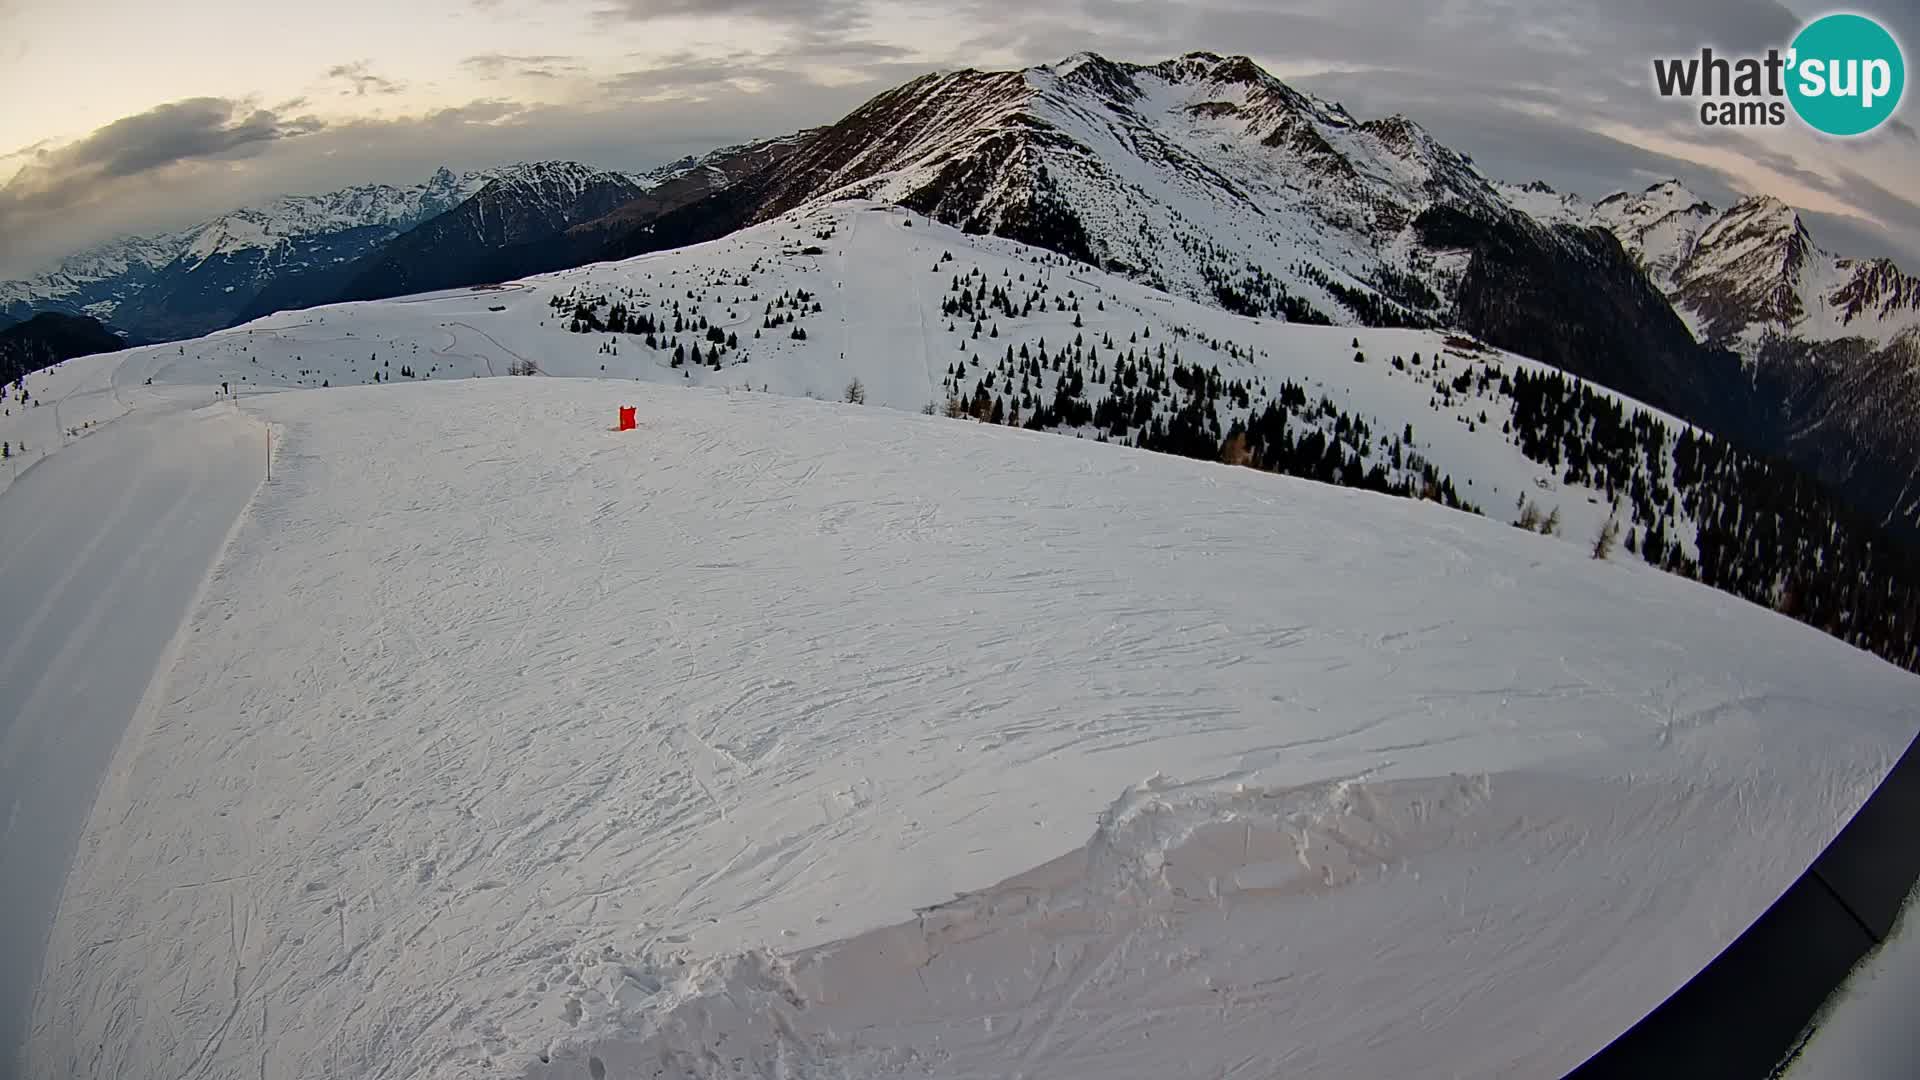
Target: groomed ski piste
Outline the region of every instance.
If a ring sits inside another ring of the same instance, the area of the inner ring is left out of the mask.
[[[28,379],[35,399],[61,403],[17,488],[0,495],[0,530],[31,496],[37,534],[62,535],[110,478],[144,477],[169,454],[272,463],[174,624],[147,626],[152,672],[102,775],[70,776],[97,793],[60,888],[24,1048],[23,1076],[378,1078],[1555,1075],[1584,1060],[1690,978],[1814,859],[1920,729],[1914,677],[1785,617],[1497,519],[1224,465],[914,412],[939,388],[945,326],[922,328],[903,276],[855,253],[898,250],[935,285],[938,249],[982,263],[1034,254],[860,209],[833,228],[799,215],[715,246],[790,243],[767,233],[830,230],[807,341],[685,369],[540,322],[568,281],[636,280],[715,254],[698,248],[496,289],[288,314],[196,342],[83,358]],[[1443,335],[1256,324],[1079,270],[1103,297],[1116,333],[1170,307],[1173,322],[1252,348],[1274,378],[1313,379],[1394,427],[1433,391],[1381,363],[1352,364],[1350,338],[1377,355],[1445,348]],[[1491,428],[1433,421],[1424,451],[1454,477],[1509,501],[1541,478]],[[75,664],[112,619],[98,597],[53,589],[45,613],[7,628],[11,662],[64,633],[54,652]],[[51,542],[0,551],[0,584],[73,574]],[[64,718],[29,686],[8,734],[8,766]],[[345,375],[392,349],[394,364],[440,366],[431,378],[349,387]],[[91,532],[169,534],[134,502]],[[1,422],[16,443],[52,406],[16,408]],[[533,358],[548,376],[452,379]],[[869,405],[807,400],[860,377]],[[617,406],[638,408],[638,429],[610,431]]]

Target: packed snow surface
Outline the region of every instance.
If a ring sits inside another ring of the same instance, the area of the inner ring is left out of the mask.
[[[95,780],[105,770],[236,519],[254,492],[264,467],[264,427],[229,405],[203,405],[193,392],[177,405],[148,394],[142,414],[107,427],[28,471],[0,507],[0,694],[0,1077],[11,1075],[12,1053],[23,1037],[44,938],[58,903],[60,886],[94,800]]]
[[[1920,727],[1914,678],[1802,625],[1644,567],[1435,506],[1079,440],[883,409],[627,381],[502,378],[258,394],[240,407],[275,430],[278,453],[110,767],[66,880],[33,1013],[27,1075],[145,1077],[970,1077],[1552,1075],[1583,1059],[1686,980],[1765,908],[1829,841]],[[92,399],[143,408],[144,379],[120,377]],[[621,404],[638,407],[638,431],[609,431]],[[102,367],[157,363],[139,353],[94,359]]]

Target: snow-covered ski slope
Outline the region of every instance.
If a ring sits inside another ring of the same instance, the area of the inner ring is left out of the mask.
[[[243,396],[279,434],[274,476],[240,522],[165,675],[116,756],[68,877],[33,1018],[27,1075],[145,1077],[1038,1077],[1556,1075],[1605,1043],[1698,970],[1806,867],[1920,728],[1914,677],[1795,622],[1631,562],[1605,562],[1479,516],[1212,463],[874,407],[616,381],[507,378]],[[375,326],[339,322],[298,340],[310,359],[325,332],[381,341]],[[638,431],[609,431],[619,404],[638,407]],[[592,363],[554,347],[542,365]]]
[[[264,426],[227,404],[169,403],[149,392],[138,415],[101,428],[25,476],[0,499],[0,712],[0,1077],[13,1077],[14,1052],[24,1037],[44,938],[58,904],[61,884],[94,802],[97,784],[185,618],[236,517],[252,497],[264,467]]]
[[[1116,360],[1209,367],[1248,390],[1243,405],[1222,397],[1217,418],[1223,430],[1278,397],[1287,382],[1370,424],[1368,464],[1388,461],[1390,438],[1438,468],[1467,500],[1498,520],[1513,521],[1522,497],[1561,513],[1563,538],[1586,545],[1613,510],[1604,495],[1525,458],[1502,429],[1513,403],[1488,386],[1455,387],[1460,377],[1552,370],[1534,362],[1433,331],[1310,326],[1239,316],[1160,292],[1009,240],[967,234],[883,203],[841,202],[807,208],[711,243],[484,288],[283,313],[204,338],[75,361],[27,380],[42,402],[61,400],[61,422],[72,429],[122,410],[113,384],[230,384],[242,391],[500,375],[529,363],[542,373],[763,390],[782,395],[837,399],[859,378],[869,404],[916,411],[973,393],[984,380],[1011,404],[1030,388],[1016,366],[1045,350],[1079,353],[1088,403],[1106,399]],[[662,326],[651,349],[642,334],[569,332],[581,304],[605,321],[615,303]],[[943,312],[957,285],[967,293],[1005,291],[1017,316],[975,305],[973,316]],[[33,411],[27,462],[58,439],[45,407]],[[1051,402],[1064,373],[1049,366],[1031,381],[1030,402]],[[718,368],[693,360],[673,366],[674,347],[720,351]],[[1693,531],[1683,507],[1669,514],[1673,533],[1689,545]],[[1336,438],[1334,416],[1294,417],[1296,433],[1314,423]],[[1155,411],[1163,419],[1187,396],[1170,391]],[[702,318],[736,343],[710,342],[696,320]],[[1676,436],[1686,425],[1662,416]],[[672,333],[676,309],[686,328]]]

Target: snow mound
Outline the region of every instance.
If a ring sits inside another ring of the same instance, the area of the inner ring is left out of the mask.
[[[1610,855],[1582,848],[1591,818],[1616,813],[1648,832],[1664,827],[1674,790],[1525,773],[1380,782],[1355,777],[1278,790],[1157,780],[1131,790],[1109,809],[1086,846],[999,885],[920,912],[915,919],[789,956],[763,950],[697,963],[677,952],[636,964],[616,953],[590,958],[587,985],[611,1006],[615,1031],[556,1043],[526,1075],[536,1079],[572,1077],[595,1062],[610,1075],[697,1077],[1078,1076],[1277,1075],[1417,1075],[1434,1064],[1436,1047],[1413,1033],[1525,1015],[1539,990],[1530,972],[1555,955],[1612,975],[1609,933],[1658,938],[1646,908],[1622,913],[1617,895],[1580,890],[1569,872],[1562,890],[1539,891],[1529,863],[1598,870]],[[1514,952],[1494,956],[1479,935],[1389,934],[1357,949],[1354,926],[1415,895],[1455,908],[1457,920],[1516,921],[1530,933]],[[1499,1039],[1484,1047],[1450,1046],[1440,1057],[1458,1075],[1551,1075],[1580,1060],[1550,1025],[1539,1040]],[[1389,990],[1397,1020],[1449,1014],[1443,1024],[1410,1024],[1406,1037],[1383,1037],[1383,1015],[1355,1005],[1354,986]],[[1627,1002],[1600,1001],[1603,1022],[1636,1020]],[[1648,908],[1680,904],[1684,886],[1650,890]]]
[[[1920,727],[1913,677],[1804,626],[1678,579],[1435,506],[1051,435],[856,406],[620,381],[501,378],[270,394],[242,400],[277,432],[274,473],[235,532],[166,674],[115,756],[65,884],[32,1022],[28,1075],[466,1078],[530,1076],[967,1076],[1553,1074],[1598,1048],[1718,953],[1826,845]],[[609,430],[625,404],[638,407],[639,431]]]

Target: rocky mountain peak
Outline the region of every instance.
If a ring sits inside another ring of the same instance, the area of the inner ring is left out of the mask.
[[[1839,259],[1836,265],[1846,275],[1844,281],[1829,297],[1844,325],[1851,325],[1857,320],[1894,320],[1906,316],[1906,321],[1915,322],[1913,316],[1920,313],[1920,278],[1905,272],[1889,258],[1865,260]],[[1913,334],[1916,327],[1908,327],[1907,334]]]
[[[1766,194],[1741,199],[1702,231],[1676,277],[1683,302],[1701,314],[1709,337],[1730,339],[1752,325],[1765,325],[1784,330],[1800,320],[1807,310],[1799,291],[1804,270],[1816,249],[1798,213],[1782,200]]]

